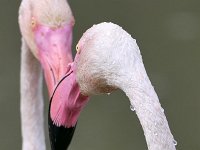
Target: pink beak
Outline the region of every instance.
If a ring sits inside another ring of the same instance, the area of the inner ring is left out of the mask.
[[[50,107],[50,116],[52,121],[58,126],[71,127],[75,126],[81,111],[87,102],[89,97],[81,95],[78,83],[76,81],[76,68],[74,64],[73,66],[72,59],[71,45],[72,43],[72,32],[73,24],[67,24],[63,26],[56,28],[52,28],[41,25],[37,25],[34,30],[35,36],[35,40],[37,47],[39,51],[39,60],[42,65],[44,72],[46,82],[50,98],[51,96]]]
[[[67,24],[61,27],[53,28],[41,25],[37,25],[35,29],[34,28],[35,37],[35,41],[38,49],[39,59],[39,60],[42,65],[44,72],[45,78],[50,96],[51,96],[53,92],[55,87],[57,84],[68,71],[68,64],[72,62],[72,54],[71,49],[72,39],[72,35],[73,25],[71,24]]]
[[[88,97],[81,94],[78,83],[76,81],[76,67],[73,63],[71,48],[72,40],[72,34],[73,24],[68,24],[56,28],[52,28],[45,26],[41,25],[37,25],[34,29],[34,33],[35,41],[38,51],[39,60],[42,65],[49,94],[50,99],[49,110],[49,132],[51,144],[52,149],[58,150],[62,150],[66,149],[69,145],[73,136],[76,124],[81,111],[84,107],[88,101]]]

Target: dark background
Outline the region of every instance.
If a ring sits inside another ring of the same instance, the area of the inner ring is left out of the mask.
[[[200,53],[199,49],[200,45],[200,1],[196,0],[165,0],[167,1],[156,0],[69,0],[72,9],[76,20],[74,31],[74,40],[73,49],[85,30],[95,24],[106,21],[119,24],[135,38],[141,50],[146,68],[149,76],[157,92],[168,119],[171,130],[178,143],[177,149],[182,150],[200,150],[200,116]],[[109,96],[105,95],[92,97],[89,103],[81,115],[74,138],[71,145],[70,150],[143,150],[147,148],[142,129],[135,113],[130,111],[128,98],[121,91],[117,91]],[[20,35],[18,27],[18,8],[20,4],[20,0],[1,0],[0,3],[0,98],[0,150],[21,149],[21,138],[20,119],[19,104],[20,100],[19,89],[20,49]],[[47,106],[48,101],[46,97],[45,116],[47,119]],[[48,136],[46,139],[49,150]],[[46,122],[45,127],[48,127]]]

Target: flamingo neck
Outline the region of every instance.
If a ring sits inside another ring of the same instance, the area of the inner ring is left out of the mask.
[[[44,124],[43,113],[43,108],[42,87],[42,70],[38,62],[29,49],[27,45],[23,39],[22,42],[22,48],[21,59],[20,86],[20,92],[21,96],[20,101],[21,119],[22,133],[22,139],[23,143],[22,148],[24,150],[30,149],[28,150],[44,150],[46,149],[45,142],[44,129],[43,122]]]
[[[124,79],[125,83],[121,85],[121,89],[125,92],[129,99],[131,104],[137,115],[139,119],[142,126],[147,143],[148,149],[151,150],[176,150],[175,146],[176,144],[172,134],[171,133],[166,117],[164,113],[164,109],[162,108],[157,95],[149,79],[142,63],[138,63],[135,67],[134,76],[132,73],[131,78],[127,79],[129,80],[125,80]]]

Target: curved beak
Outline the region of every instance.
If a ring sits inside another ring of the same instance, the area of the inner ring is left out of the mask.
[[[73,136],[77,121],[81,111],[89,100],[88,96],[85,96],[80,93],[79,85],[76,81],[75,72],[72,66],[69,71],[60,81],[57,85],[53,93],[50,101],[49,110],[48,120],[49,126],[49,132],[51,143],[52,150],[66,150],[68,147],[70,143]]]
[[[58,94],[57,90],[61,83],[66,77],[66,75],[58,84],[54,91],[50,100],[49,109],[48,117],[49,131],[49,136],[51,145],[51,149],[54,150],[66,150],[70,144],[75,130],[76,125],[74,126],[68,127],[64,127],[66,126],[56,124],[53,120],[51,114],[51,110],[54,109],[54,106],[52,106],[52,99],[54,102],[55,97],[55,93]]]
[[[49,126],[49,133],[51,144],[52,150],[66,150],[70,143],[74,133],[76,124],[79,116],[82,109],[88,101],[88,97],[81,94],[79,88],[77,81],[76,83],[75,71],[72,67],[72,54],[71,50],[72,38],[72,34],[73,24],[68,24],[56,28],[52,28],[45,26],[41,25],[37,25],[34,30],[34,34],[36,45],[38,49],[38,57],[44,71],[45,79],[47,86],[49,94],[50,99],[48,120]]]
[[[53,28],[42,25],[37,25],[34,31],[35,42],[38,49],[39,60],[42,65],[44,72],[45,79],[47,86],[49,94],[49,97],[53,97],[53,90],[54,92],[56,86],[66,73],[68,70],[68,64],[72,62],[72,54],[71,50],[72,38],[72,33],[73,25],[69,24],[67,24],[61,27]],[[52,150],[66,150],[66,149],[70,143],[74,133],[75,127],[67,128],[63,127],[59,127],[54,124],[51,118],[49,113],[48,123],[49,123],[49,134]],[[52,101],[50,101],[49,108],[49,112],[52,104]],[[59,98],[56,100],[59,101]]]

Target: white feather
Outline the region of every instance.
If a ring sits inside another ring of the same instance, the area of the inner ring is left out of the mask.
[[[137,45],[136,40],[132,38],[129,34],[116,24],[110,23],[100,23],[102,24],[95,25],[91,28],[86,31],[80,40],[77,46],[79,58],[77,57],[76,64],[77,62],[77,79],[81,89],[82,93],[87,95],[103,93],[107,93],[111,91],[116,88],[122,89],[125,92],[129,99],[131,104],[134,108],[142,126],[149,150],[175,150],[174,138],[169,128],[167,120],[164,113],[163,109],[160,104],[158,97],[148,77],[142,61],[142,59],[139,48]]]

